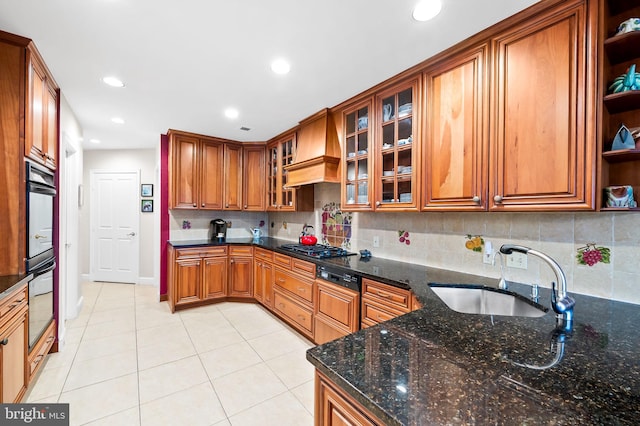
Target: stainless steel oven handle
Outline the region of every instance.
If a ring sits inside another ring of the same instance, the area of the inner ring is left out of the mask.
[[[55,260],[53,260],[47,266],[37,270],[31,272],[34,274],[34,278],[40,275],[42,275],[54,270],[56,268],[57,264]]]

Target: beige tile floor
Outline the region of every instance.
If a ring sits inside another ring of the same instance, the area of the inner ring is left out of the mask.
[[[313,424],[313,367],[305,360],[305,351],[313,345],[257,304],[222,303],[171,314],[167,303],[157,303],[157,289],[149,286],[106,283],[84,283],[83,288],[84,306],[80,316],[67,322],[66,347],[60,352],[49,356],[41,372],[25,398],[27,402],[70,402],[70,425],[153,425],[223,425],[300,426]]]

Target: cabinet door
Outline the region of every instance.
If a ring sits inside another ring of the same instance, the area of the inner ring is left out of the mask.
[[[224,170],[225,174],[224,179],[224,210],[242,210],[242,204],[242,147],[236,145],[224,144]]]
[[[317,344],[322,344],[334,339],[354,332],[359,329],[359,293],[322,280],[316,280],[316,302],[314,306],[315,320],[315,340]]]
[[[26,324],[27,316],[25,307],[24,312],[13,320],[8,326],[3,329],[0,335],[0,355],[1,363],[0,367],[2,388],[0,389],[1,403],[13,403],[18,402],[18,398],[21,398],[26,388],[26,351],[27,347],[26,338]]]
[[[262,146],[243,146],[243,168],[244,172],[243,181],[243,210],[248,211],[265,211],[265,203],[266,197],[265,186],[265,148]]]
[[[226,296],[227,280],[227,260],[225,255],[221,257],[209,257],[203,259],[203,276],[202,281],[203,285],[202,292],[202,297],[205,299],[212,299]]]
[[[315,426],[374,426],[381,423],[377,423],[370,419],[363,413],[364,409],[356,402],[351,400],[337,392],[331,385],[316,373],[315,385],[316,411],[315,415],[316,419]]]
[[[172,150],[171,179],[171,193],[170,198],[171,204],[171,208],[190,209],[198,209],[198,203],[199,180],[198,171],[198,155],[199,141],[197,138],[185,135],[174,135],[171,140]]]
[[[255,260],[254,262],[253,285],[254,291],[253,289],[254,298],[261,303],[264,304],[264,293],[263,270],[263,262]]]
[[[378,95],[376,99],[376,135],[375,182],[375,209],[380,210],[417,210],[417,200],[418,192],[416,186],[419,166],[418,161],[418,121],[419,113],[418,109],[419,101],[416,96],[418,92],[418,81],[415,80],[401,86],[390,89]]]
[[[44,69],[40,64],[35,55],[28,51],[27,55],[28,61],[28,67],[27,72],[28,78],[27,133],[25,151],[25,155],[44,164],[45,154],[45,117],[48,97],[47,92],[46,74]]]
[[[57,165],[57,151],[59,138],[58,131],[58,90],[47,83],[46,93],[46,138],[45,143],[46,151],[44,152],[46,165],[50,168],[55,169]]]
[[[200,164],[201,188],[199,192],[200,208],[203,209],[222,210],[223,206],[223,194],[224,178],[223,163],[224,147],[223,143],[205,140],[203,140],[201,147],[201,162]]]
[[[198,301],[202,299],[202,290],[201,281],[202,271],[201,267],[203,259],[197,258],[192,259],[177,260],[173,272],[174,276],[175,296],[175,305]]]
[[[345,145],[343,151],[344,164],[343,171],[342,204],[343,210],[372,210],[372,203],[371,178],[373,171],[372,165],[373,141],[371,140],[370,121],[371,101],[345,111],[343,124]]]
[[[494,39],[495,69],[495,93],[492,116],[496,121],[492,127],[492,147],[489,204],[491,210],[580,209],[593,209],[594,142],[586,136],[586,115],[587,84],[585,55],[590,54],[586,38],[586,13],[584,3],[563,2],[536,19],[515,26]]]
[[[435,65],[425,74],[426,112],[425,146],[423,153],[423,163],[426,171],[422,183],[424,194],[423,209],[485,210],[486,204],[487,157],[486,152],[486,116],[487,108],[485,84],[486,74],[486,54],[488,46],[485,44],[477,49],[444,61]]]
[[[262,266],[262,271],[263,275],[262,277],[264,297],[264,305],[272,309],[274,297],[273,292],[273,282],[274,278],[273,269],[273,265],[265,262]]]
[[[229,289],[228,296],[233,297],[252,297],[253,293],[253,262],[251,257],[229,257]]]

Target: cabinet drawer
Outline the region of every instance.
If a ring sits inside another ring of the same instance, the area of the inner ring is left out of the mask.
[[[279,287],[311,303],[313,300],[313,282],[303,280],[294,276],[289,272],[276,268],[275,275],[275,284]]]
[[[42,365],[42,362],[51,349],[55,339],[56,320],[53,320],[38,341],[28,357],[29,381],[31,381],[33,377]]]
[[[216,246],[214,247],[200,247],[181,249],[176,249],[176,259],[203,257],[226,256],[227,254],[227,246]]]
[[[274,263],[287,269],[291,269],[291,264],[292,258],[289,256],[280,253],[274,252],[273,257],[273,259]]]
[[[311,279],[315,278],[316,271],[316,267],[313,263],[293,258],[292,257],[292,269],[293,271]]]
[[[313,316],[312,312],[281,293],[275,291],[274,296],[274,309],[295,323],[295,324],[303,329],[311,335],[313,332]]]
[[[25,283],[25,286],[6,298],[0,302],[0,323],[10,318],[14,315],[20,310],[22,306],[26,306],[28,298],[27,293],[27,288]]]
[[[362,286],[363,297],[370,297],[392,308],[399,309],[403,312],[409,312],[411,309],[411,294],[409,290],[402,289],[366,279],[363,279]]]
[[[254,258],[260,260],[271,262],[273,262],[273,260],[274,252],[260,248],[256,247],[254,251]]]
[[[229,255],[242,256],[252,256],[253,254],[253,247],[249,246],[233,246],[233,245],[228,247],[229,249]]]
[[[406,312],[397,311],[376,304],[364,298],[362,300],[362,322],[371,325],[371,323],[377,324],[394,318],[398,316],[402,315]]]

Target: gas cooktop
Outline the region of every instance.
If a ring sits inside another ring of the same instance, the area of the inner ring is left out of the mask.
[[[342,248],[328,245],[323,245],[319,244],[315,245],[291,244],[283,244],[279,248],[318,259],[324,259],[329,258],[356,255]]]

